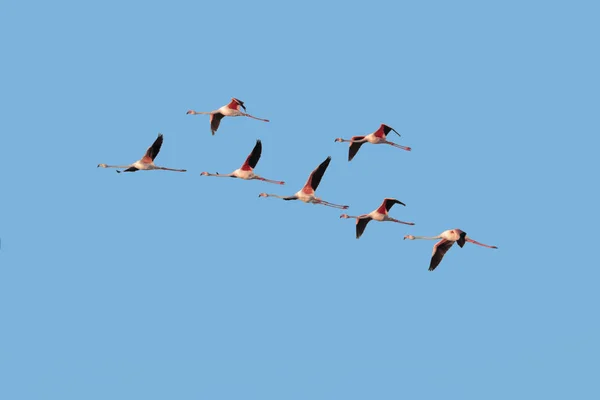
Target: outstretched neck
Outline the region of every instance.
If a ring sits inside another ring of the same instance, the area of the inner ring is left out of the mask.
[[[128,168],[132,165],[121,166],[113,165],[102,164],[99,164],[98,167],[107,168]]]
[[[349,219],[362,219],[368,217],[368,214],[365,214],[357,216],[353,216],[345,214],[341,214],[343,215],[340,215],[340,218]]]
[[[340,142],[345,143],[343,142],[356,143],[361,143],[366,141],[365,137],[361,137],[359,138],[351,139],[347,139],[339,138],[335,139],[335,142]]]
[[[427,240],[436,240],[442,238],[439,236],[440,235],[431,237],[427,236],[418,236],[408,235],[411,236],[406,238],[412,240],[418,239]]]
[[[191,110],[187,112],[187,114],[194,115],[208,115],[213,113],[214,112],[210,112],[198,111]]]
[[[218,174],[220,173],[213,174],[206,172],[204,172],[200,174],[204,176],[221,177],[236,177],[232,174]]]

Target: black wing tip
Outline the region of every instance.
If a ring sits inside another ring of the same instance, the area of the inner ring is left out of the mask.
[[[457,244],[462,248],[464,245],[466,241],[466,234],[467,233],[463,232],[460,234],[460,238],[457,240]]]
[[[432,271],[434,271],[437,267],[439,264],[439,262],[437,263],[432,259],[430,263],[429,269],[427,270]]]

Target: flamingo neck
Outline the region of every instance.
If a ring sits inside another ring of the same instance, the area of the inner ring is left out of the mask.
[[[122,166],[112,165],[111,165],[102,164],[98,166],[100,167],[107,168],[123,168],[125,169],[131,167],[131,165]]]
[[[413,239],[433,240],[436,240],[442,238],[439,236],[428,237],[426,236],[414,236],[413,234]]]

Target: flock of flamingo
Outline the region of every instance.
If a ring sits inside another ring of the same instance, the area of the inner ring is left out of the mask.
[[[459,229],[450,229],[432,237],[405,235],[404,239],[414,240],[419,239],[440,240],[434,245],[429,267],[429,271],[433,271],[440,263],[448,250],[452,247],[455,242],[462,248],[466,242],[493,249],[498,247],[484,244],[471,239],[465,232]],[[274,194],[260,193],[258,197],[274,197],[286,200],[300,200],[306,203],[319,204],[340,209],[346,209],[350,206],[336,204],[325,201],[314,195],[331,160],[328,156],[319,166],[312,171],[302,189],[290,196],[282,196]],[[401,136],[398,132],[382,123],[375,132],[362,136],[354,136],[349,139],[336,138],[335,142],[349,142],[348,162],[352,160],[364,143],[379,144],[386,144],[411,152],[411,147],[402,146],[387,140],[387,135],[392,131]],[[367,214],[352,216],[345,214],[339,216],[345,219],[351,218],[356,220],[356,239],[361,237],[367,225],[371,220],[380,221],[389,221],[409,225],[414,225],[414,223],[401,221],[391,217],[388,213],[394,204],[406,205],[395,198],[385,198],[378,208]],[[156,139],[141,159],[129,165],[122,166],[101,164],[97,167],[110,168],[118,168],[116,172],[134,172],[140,170],[163,170],[179,172],[186,172],[186,169],[175,169],[158,166],[153,163],[163,145],[163,135],[159,133]],[[258,139],[253,149],[240,168],[228,174],[211,174],[203,171],[201,175],[208,176],[238,178],[246,180],[257,180],[282,185],[286,182],[267,179],[255,174],[254,170],[261,156],[262,148],[262,142]],[[195,115],[210,115],[210,126],[213,136],[217,131],[224,116],[234,117],[243,116],[266,122],[270,120],[255,117],[246,113],[244,102],[233,97],[231,102],[214,111],[206,112],[198,112],[190,109],[186,114]]]

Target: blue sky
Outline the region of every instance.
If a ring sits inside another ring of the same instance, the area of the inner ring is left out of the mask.
[[[477,1],[375,2],[350,4],[243,2],[212,3],[186,2],[3,2],[0,14],[2,61],[0,174],[2,178],[0,221],[0,399],[263,399],[598,398],[599,336],[596,243],[599,111],[598,5],[593,2]],[[415,224],[371,223],[359,241],[354,238],[354,223],[339,218],[339,209],[257,197],[260,192],[292,194],[301,188],[310,172],[329,155],[333,159],[316,193],[328,201],[350,205],[351,215],[371,212],[386,197],[396,197],[408,206],[395,206],[389,215]],[[450,250],[436,272],[427,272],[433,241],[402,241],[404,234],[433,235],[459,227],[476,240],[500,247],[495,251],[471,245]],[[347,144],[334,143],[334,138],[372,133],[382,122],[394,127],[403,137],[391,139],[414,150],[410,153],[387,146],[364,145],[352,162],[347,163]],[[156,164],[189,170],[184,174],[156,171],[120,175],[95,165],[130,163],[140,158],[159,132],[165,136]],[[199,176],[201,171],[228,173],[240,166],[259,138],[264,150],[255,172],[268,178],[286,180],[286,186]],[[271,120],[270,124],[244,118],[224,118],[216,135],[211,137],[208,116],[186,116],[187,109],[210,111],[227,103],[232,96],[244,100],[250,114]]]

